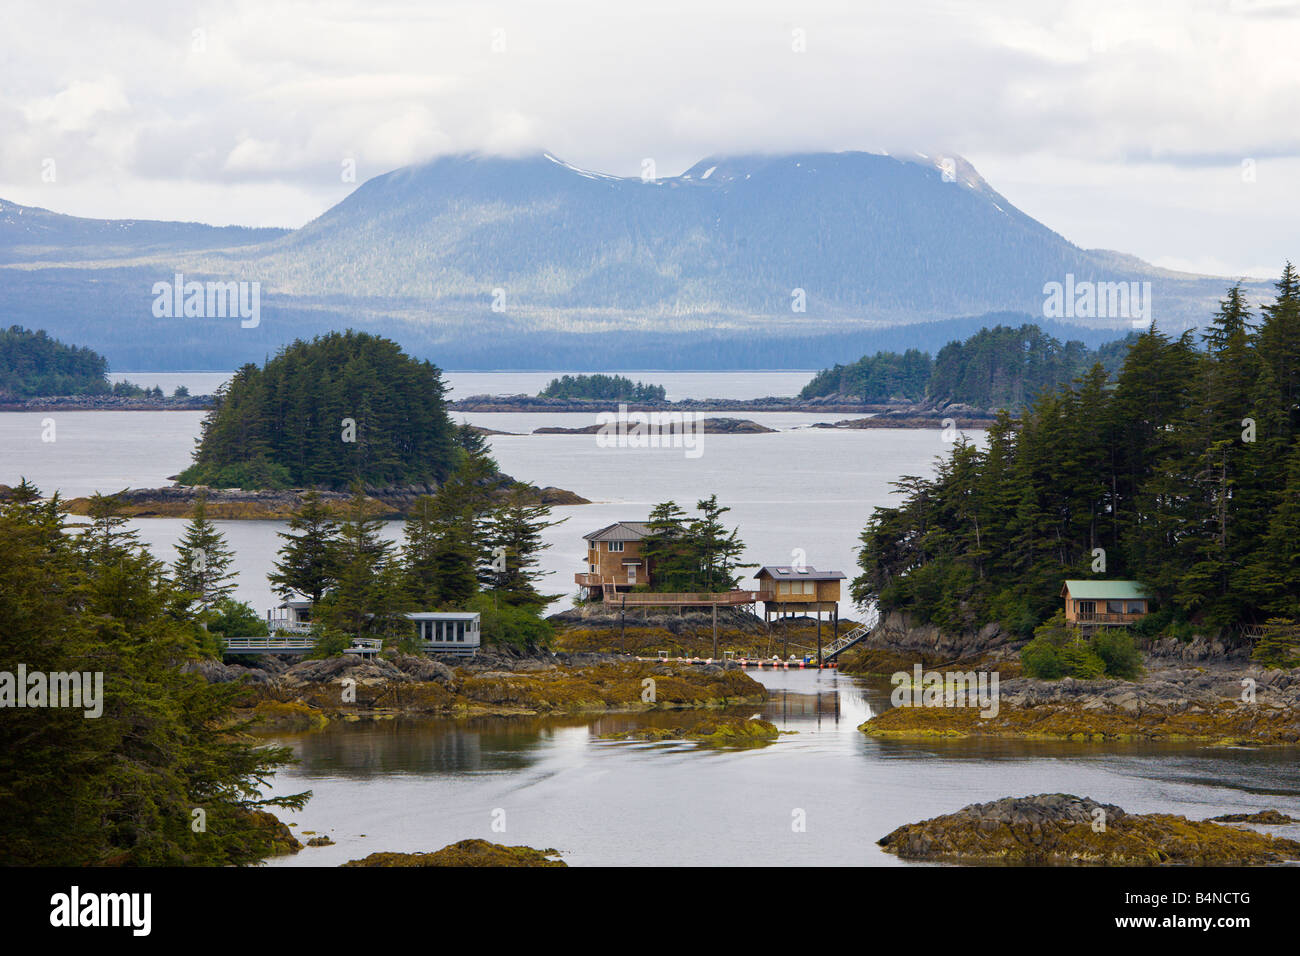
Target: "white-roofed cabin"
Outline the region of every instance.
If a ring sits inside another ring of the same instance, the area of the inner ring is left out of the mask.
[[[477,651],[481,645],[480,616],[479,612],[412,612],[405,615],[414,623],[417,638],[425,652],[452,653],[471,655]]]

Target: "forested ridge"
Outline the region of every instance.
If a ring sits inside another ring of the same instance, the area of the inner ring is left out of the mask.
[[[1113,384],[1099,363],[1075,382],[1042,395],[1018,420],[1004,410],[988,433],[987,448],[959,440],[932,478],[905,476],[896,483],[902,503],[875,511],[864,530],[853,597],[948,627],[966,628],[997,620],[1026,636],[1058,608],[1063,578],[1136,578],[1156,594],[1158,610],[1144,626],[1183,634],[1194,624],[1214,629],[1300,617],[1300,278],[1289,262],[1276,285],[1276,299],[1253,315],[1239,286],[1230,290],[1199,342],[1191,331],[1174,339],[1153,328],[1135,339]]]
[[[218,392],[204,423],[193,465],[180,476],[181,483],[250,488],[315,487],[339,490],[358,480],[368,486],[441,483],[456,465],[456,428],[448,416],[440,369],[428,362],[411,359],[391,340],[350,330],[288,345],[262,367],[246,364]]]
[[[1078,339],[1062,342],[1033,323],[1017,327],[998,325],[980,330],[963,341],[950,341],[934,357],[914,348],[901,353],[881,351],[847,365],[838,365],[820,372],[800,393],[801,399],[840,394],[869,402],[884,402],[892,400],[955,402],[986,408],[1021,409],[1045,389],[1054,389],[1073,380],[1099,362],[1111,373],[1117,370],[1136,334],[1091,349]]]

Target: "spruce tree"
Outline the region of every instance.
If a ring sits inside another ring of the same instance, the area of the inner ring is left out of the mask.
[[[540,609],[559,595],[542,595],[536,585],[547,574],[539,569],[539,554],[551,546],[542,539],[546,530],[567,520],[549,521],[550,508],[532,501],[528,489],[516,485],[490,517],[487,528],[487,542],[492,552],[491,571],[495,574],[490,591],[511,605]]]
[[[707,592],[724,592],[735,588],[740,584],[735,571],[756,565],[739,565],[738,560],[745,549],[735,528],[728,532],[720,519],[731,508],[720,505],[714,493],[708,498],[697,502],[696,507],[701,516],[689,524],[687,531],[692,564],[696,570],[692,589]]]
[[[77,536],[64,529],[63,506],[57,495],[47,503],[32,498],[23,491],[0,504],[0,621],[4,621],[4,640],[0,642],[0,671],[14,672],[20,662],[31,672],[100,674],[102,692],[94,718],[84,716],[92,701],[83,696],[82,707],[9,708],[0,722],[0,864],[34,866],[248,865],[272,853],[269,831],[257,815],[263,807],[301,807],[309,794],[264,798],[272,773],[291,759],[287,748],[263,746],[244,734],[248,726],[234,719],[236,684],[211,684],[188,667],[199,655],[193,626],[168,613],[179,597],[158,562],[128,533],[113,497],[94,496],[91,528]]]
[[[311,490],[303,495],[300,506],[290,520],[288,532],[277,532],[285,542],[279,553],[280,557],[269,580],[278,593],[286,599],[295,594],[307,596],[315,605],[336,582],[338,573],[334,563],[334,545],[338,530],[338,525],[318,492]]]
[[[353,485],[352,494],[332,546],[331,564],[336,570],[335,585],[321,604],[320,619],[322,623],[351,637],[376,636],[398,636],[397,623],[406,607],[404,596],[395,591],[396,580],[389,569],[393,544],[380,535],[385,521],[371,516],[372,505],[359,481]]]
[[[642,543],[641,552],[649,570],[653,590],[659,592],[678,592],[690,590],[695,574],[695,565],[685,528],[685,512],[672,500],[657,505],[651,510],[647,524],[648,532]]]
[[[206,517],[206,494],[200,494],[195,501],[191,518],[177,547],[178,556],[173,566],[172,578],[177,588],[192,598],[202,611],[208,611],[234,590],[234,580],[239,572],[231,568],[234,554],[226,545],[224,537]]]

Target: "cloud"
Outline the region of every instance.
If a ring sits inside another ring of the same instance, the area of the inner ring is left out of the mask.
[[[27,123],[34,127],[45,127],[56,133],[83,131],[89,128],[92,120],[101,114],[128,111],[130,105],[118,79],[112,75],[93,80],[75,80],[52,96],[40,97],[21,107]]]
[[[355,160],[359,180],[447,152],[549,150],[582,167],[636,176],[645,157],[669,175],[709,155],[731,152],[901,148],[965,155],[1007,197],[1080,244],[1114,246],[1156,260],[1257,264],[1289,254],[1272,224],[1300,212],[1300,183],[1261,174],[1254,193],[1227,214],[1215,184],[1238,175],[1244,157],[1281,170],[1300,156],[1300,139],[1289,119],[1300,114],[1300,76],[1293,59],[1300,42],[1300,5],[1289,0],[1194,0],[1137,5],[1123,0],[1013,0],[993,6],[930,0],[864,7],[856,0],[730,0],[708,5],[678,0],[627,6],[592,0],[421,3],[417,0],[245,0],[201,10],[145,0],[124,12],[85,0],[58,5],[19,0],[8,8],[0,81],[0,196],[58,206],[39,176],[44,158],[58,159],[61,187],[87,205],[69,213],[139,216],[142,197],[166,194],[175,204],[171,218],[198,218],[224,190],[226,215],[249,224],[300,224],[268,219],[294,209],[305,222],[341,196],[340,163]],[[1155,204],[1180,225],[1132,215]],[[1239,228],[1220,229],[1232,214]]]

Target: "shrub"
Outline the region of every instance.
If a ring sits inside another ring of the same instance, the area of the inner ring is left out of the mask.
[[[1117,629],[1101,629],[1085,641],[1067,628],[1063,612],[1059,612],[1034,630],[1034,638],[1019,653],[1025,676],[1051,680],[1067,676],[1083,679],[1110,677],[1131,680],[1141,674],[1142,656],[1129,632]]]
[[[310,659],[321,659],[341,655],[352,643],[352,637],[339,630],[321,625],[316,625],[312,628],[315,639],[315,645],[311,653],[306,656]]]
[[[268,489],[281,490],[292,486],[291,474],[284,465],[262,458],[250,461],[231,464],[220,468],[204,465],[193,465],[181,472],[177,479],[180,485],[206,485],[216,488],[238,488],[248,490]]]
[[[1092,638],[1092,648],[1103,663],[1105,676],[1129,680],[1136,679],[1142,671],[1143,659],[1142,654],[1136,645],[1131,634],[1122,629],[1103,629]]]
[[[1263,633],[1257,640],[1251,655],[1252,659],[1269,668],[1280,669],[1288,669],[1300,663],[1297,659],[1296,652],[1297,639],[1300,635],[1300,628],[1292,621],[1280,618],[1270,618],[1265,625]]]
[[[1067,676],[1058,649],[1048,641],[1035,639],[1020,650],[1020,658],[1025,675],[1031,677],[1052,680]]]
[[[522,647],[531,644],[542,646],[548,645],[554,628],[532,608],[511,606],[501,601],[495,601],[490,593],[479,593],[468,602],[469,609],[480,613],[481,638],[484,644],[511,644]]]
[[[267,622],[247,603],[226,597],[217,601],[213,606],[211,614],[207,621],[208,630],[223,637],[243,637],[264,636],[268,634]]]

